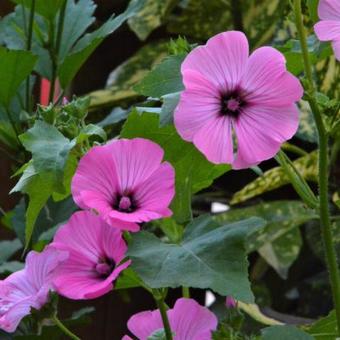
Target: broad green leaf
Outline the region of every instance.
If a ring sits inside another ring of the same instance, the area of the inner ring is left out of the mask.
[[[317,321],[305,330],[316,340],[336,340],[338,334],[337,331],[337,324],[335,311],[333,310],[329,315]]]
[[[168,94],[182,91],[184,88],[182,81],[182,77],[180,71],[180,67],[185,57],[184,53],[180,55],[174,55],[166,57],[163,61],[147,74],[145,78],[134,87],[135,91],[140,94],[146,96],[157,98],[161,97]]]
[[[128,110],[125,110],[120,107],[115,107],[104,119],[97,123],[97,125],[103,128],[107,126],[112,125],[123,120],[127,118],[128,114]]]
[[[112,106],[131,101],[136,99],[140,96],[133,89],[134,85],[141,81],[149,71],[151,67],[159,63],[166,54],[167,50],[167,43],[161,42],[154,43],[150,43],[138,50],[132,57],[128,59],[114,70],[110,73],[107,83],[107,87],[102,90],[95,91],[89,94],[91,99],[90,109],[94,110],[103,107]]]
[[[290,183],[288,176],[286,175],[281,167],[276,167],[267,171],[260,177],[248,184],[242,189],[234,194],[231,201],[231,204],[237,204],[245,201],[269,191],[279,188]],[[308,181],[312,181],[316,182],[318,175],[318,167],[317,163],[318,155],[317,151],[313,151],[307,155],[299,158],[293,162],[298,172]]]
[[[313,340],[313,337],[303,331],[298,329],[297,327],[290,325],[280,325],[276,326],[272,326],[267,328],[262,329],[262,332],[261,330],[262,335],[261,340]]]
[[[58,11],[66,0],[34,0],[36,1],[35,8],[36,12],[45,17],[49,20],[53,20],[57,14],[59,12]],[[11,0],[17,4],[21,4],[30,9],[32,5],[32,0]]]
[[[143,3],[143,5],[136,15],[128,20],[129,27],[136,33],[140,40],[145,40],[153,30],[161,25],[163,20],[170,11],[179,0],[138,0]]]
[[[254,218],[227,225],[221,227],[208,216],[201,216],[188,225],[185,229],[183,241],[179,244],[166,244],[149,232],[141,232],[133,235],[129,248],[128,255],[132,261],[131,266],[149,287],[153,288],[186,286],[205,289],[209,288],[222,295],[231,295],[237,299],[246,302],[253,302],[254,298],[251,291],[248,279],[248,267],[245,244],[248,233],[263,226],[265,222],[261,219]]]
[[[20,249],[22,248],[22,245],[19,239],[13,239],[15,240],[5,241],[1,241],[0,244],[0,264],[1,264],[6,261]]]
[[[80,143],[92,136],[96,136],[100,137],[101,140],[106,141],[107,137],[105,130],[101,127],[97,125],[93,124],[89,124],[82,128],[77,138],[77,143]]]
[[[61,41],[59,53],[59,57],[61,62],[63,61],[74,45],[77,41],[91,25],[95,20],[94,13],[96,8],[96,4],[91,0],[80,0],[76,2],[75,0],[67,0],[67,5],[65,13],[64,24]]]
[[[65,88],[70,82],[87,59],[97,47],[104,39],[107,36],[112,33],[123,24],[126,20],[135,15],[141,6],[141,3],[137,1],[131,1],[125,12],[113,18],[111,18],[95,31],[84,36],[78,41],[72,49],[70,54],[64,60],[60,67],[59,74],[59,79],[62,87]]]
[[[24,265],[24,263],[17,261],[9,261],[1,264],[0,265],[0,274],[10,274],[20,270],[23,269]]]
[[[229,165],[215,165],[207,161],[205,157],[195,148],[193,144],[188,143],[181,139],[173,126],[159,127],[159,115],[151,113],[144,113],[140,115],[135,111],[130,114],[121,131],[121,137],[126,138],[131,138],[140,137],[149,139],[157,143],[163,148],[165,152],[164,159],[170,162],[175,169],[176,173],[176,196],[172,203],[172,207],[176,221],[182,224],[191,218],[191,196],[197,192],[211,185],[214,179],[231,169]]]
[[[33,69],[37,58],[31,53],[27,51],[11,50],[7,50],[6,48],[0,47],[0,104],[4,105],[5,107],[9,107],[11,100],[15,95],[20,85],[29,75]]]
[[[56,184],[62,183],[64,174],[64,170],[70,150],[75,146],[75,140],[71,141],[62,135],[57,129],[57,128],[42,121],[36,121],[33,127],[19,137],[25,148],[32,153],[32,158],[35,171],[39,173],[48,172],[54,175],[56,179]]]
[[[174,123],[173,122],[173,115],[176,108],[179,102],[180,97],[180,93],[172,93],[162,97],[163,103],[161,110],[160,117],[160,122],[161,126]]]
[[[248,253],[257,250],[266,261],[270,265],[274,268],[281,277],[286,278],[289,267],[297,259],[302,243],[300,233],[297,228],[304,223],[318,216],[311,210],[306,208],[301,201],[272,201],[274,202],[263,203],[249,207],[236,209],[232,209],[226,212],[214,216],[214,220],[220,223],[233,222],[237,221],[243,218],[254,216],[260,217],[268,222],[263,228],[252,234],[248,237],[247,247]]]

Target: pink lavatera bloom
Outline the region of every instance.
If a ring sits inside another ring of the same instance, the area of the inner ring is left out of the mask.
[[[315,32],[319,40],[324,41],[331,41],[332,45],[336,58],[336,59],[340,61],[340,0],[320,0],[318,7],[318,14],[321,21],[317,23],[314,27]]]
[[[262,47],[256,50],[249,56],[249,48],[247,38],[242,32],[234,31],[228,31],[217,35],[210,39],[205,46],[200,46],[191,51],[182,64],[181,70],[185,89],[182,93],[179,104],[176,109],[174,118],[176,129],[184,140],[193,142],[209,161],[216,164],[224,163],[231,164],[234,169],[240,169],[249,167],[271,158],[278,152],[280,145],[294,135],[298,127],[298,110],[295,102],[301,99],[303,92],[302,86],[296,77],[289,73],[286,69],[284,56],[274,48],[268,47]]]
[[[167,311],[167,313],[171,330],[174,335],[174,340],[208,340],[212,339],[212,331],[216,330],[218,322],[216,316],[206,308],[200,305],[193,299],[181,298],[176,301],[174,308]],[[153,311],[146,311],[135,314],[128,320],[128,328],[132,334],[140,340],[145,340],[158,330],[164,329],[161,316],[159,310],[155,310]],[[124,336],[122,340],[131,340],[130,336]]]
[[[93,209],[110,224],[114,224],[122,229],[132,231],[139,231],[139,226],[135,223],[144,222],[169,216],[173,213],[168,207],[174,195],[174,169],[168,162],[162,162],[164,153],[161,147],[151,141],[139,138],[129,140],[125,139],[115,140],[103,146],[93,147],[81,160],[72,181],[72,194],[77,205],[83,209]],[[117,220],[123,221],[117,224]]]
[[[124,258],[127,248],[120,230],[109,225],[98,216],[89,211],[81,211],[73,214],[67,223],[59,228],[50,246],[61,251],[67,251],[69,255],[68,259],[62,264],[53,283],[58,293],[71,299],[92,299],[103,295],[112,290],[114,281],[124,269],[129,266],[130,260],[120,264]]]
[[[54,289],[52,282],[60,264],[67,258],[68,254],[48,247],[41,253],[32,251],[27,255],[25,268],[12,274],[4,280],[0,281],[0,328],[8,332],[14,332],[22,319],[30,313],[32,308],[39,310],[48,302],[49,295],[49,291]]]

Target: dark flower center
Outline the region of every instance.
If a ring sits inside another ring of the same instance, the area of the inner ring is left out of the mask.
[[[133,199],[132,195],[122,194],[124,195],[118,195],[116,199],[114,205],[113,203],[113,208],[119,211],[129,213],[135,211],[137,208],[137,206],[134,199]]]
[[[229,116],[234,118],[238,118],[242,109],[245,105],[245,102],[241,95],[240,91],[236,90],[235,91],[224,94],[221,95],[221,107],[220,114],[224,116]]]
[[[96,266],[95,269],[100,278],[106,278],[112,273],[115,268],[116,264],[114,260],[109,258],[104,258],[99,261]]]

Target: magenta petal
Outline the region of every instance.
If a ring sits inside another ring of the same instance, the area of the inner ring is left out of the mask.
[[[336,21],[324,20],[326,21],[321,21],[316,24],[315,23],[314,29],[317,36],[319,40],[323,41],[340,40],[340,20]],[[340,3],[339,6],[340,8]]]
[[[195,145],[206,157],[210,162],[217,164],[224,163],[231,164],[233,161],[233,144],[232,140],[231,119],[225,116],[226,117],[221,117],[215,118],[210,121],[197,133],[196,133],[193,141]]]
[[[242,32],[234,31],[229,31],[218,34],[208,40],[207,44],[196,48],[189,53],[182,65],[182,74],[184,75],[187,70],[194,70],[202,74],[207,79],[214,84],[220,89],[231,91],[236,87],[243,73],[249,53],[249,48],[247,38]]]
[[[129,320],[127,325],[129,330],[140,340],[145,340],[157,330],[164,328],[159,310],[153,311],[147,311],[141,312],[132,316]]]
[[[325,20],[340,20],[340,8],[339,1],[337,0],[320,0],[319,3],[318,8],[318,12],[320,19]]]
[[[183,79],[186,89],[181,94],[180,100],[174,115],[174,120],[176,128],[178,132],[184,140],[192,141],[195,133],[199,131],[209,120],[218,116],[220,109],[219,91],[211,82],[207,80],[198,72],[191,70],[183,71]]]
[[[232,168],[239,169],[246,168],[262,161],[273,157],[279,150],[281,144],[292,137],[295,133],[298,127],[298,110],[295,104],[285,107],[267,107],[259,105],[247,108],[245,112],[242,113],[242,117],[234,123],[238,144],[238,152]]]
[[[168,216],[172,212],[167,208],[171,202],[175,194],[175,190],[173,184],[175,180],[175,173],[173,167],[167,162],[165,162],[159,166],[159,167],[152,175],[152,176],[135,188],[135,197],[139,205],[141,210],[148,212],[159,212],[160,217],[164,216]]]
[[[177,300],[173,309],[168,311],[168,315],[171,328],[176,333],[175,340],[185,340],[189,339],[194,340],[207,340],[212,339],[212,331],[216,330],[218,322],[216,316],[206,308],[202,306],[192,299],[182,298]]]
[[[123,192],[126,190],[131,190],[144,181],[158,168],[163,159],[164,152],[159,145],[149,140],[141,138],[135,138],[130,140],[123,139],[109,143],[107,146],[111,149],[119,181],[120,188]]]
[[[50,247],[69,252],[69,258],[61,265],[54,280],[54,284],[58,293],[72,299],[88,299],[98,297],[110,291],[113,287],[113,282],[118,276],[122,270],[129,266],[130,260],[118,265],[124,258],[127,247],[122,237],[122,233],[108,224],[98,216],[88,211],[81,211],[73,214],[68,223],[61,227],[57,232]]]
[[[278,51],[270,47],[263,47],[254,51],[249,58],[247,68],[241,83],[246,95],[245,99],[247,103],[269,105],[288,105],[301,99],[303,94],[303,89],[298,79],[289,73],[286,69],[284,56]]]

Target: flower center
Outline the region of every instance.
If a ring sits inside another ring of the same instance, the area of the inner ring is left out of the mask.
[[[96,264],[95,271],[96,269],[97,275],[98,273],[100,277],[105,278],[106,278],[111,274],[115,267],[115,261],[112,259],[106,258],[101,260],[100,261],[100,262]]]
[[[132,196],[130,195],[125,194],[121,195],[118,195],[116,199],[114,205],[113,203],[113,208],[117,210],[122,212],[129,213],[135,211],[137,207],[135,202]]]
[[[240,113],[242,108],[245,104],[245,103],[238,91],[235,91],[230,93],[224,94],[221,97],[221,107],[220,114],[224,116],[228,116],[236,118],[238,117]]]

